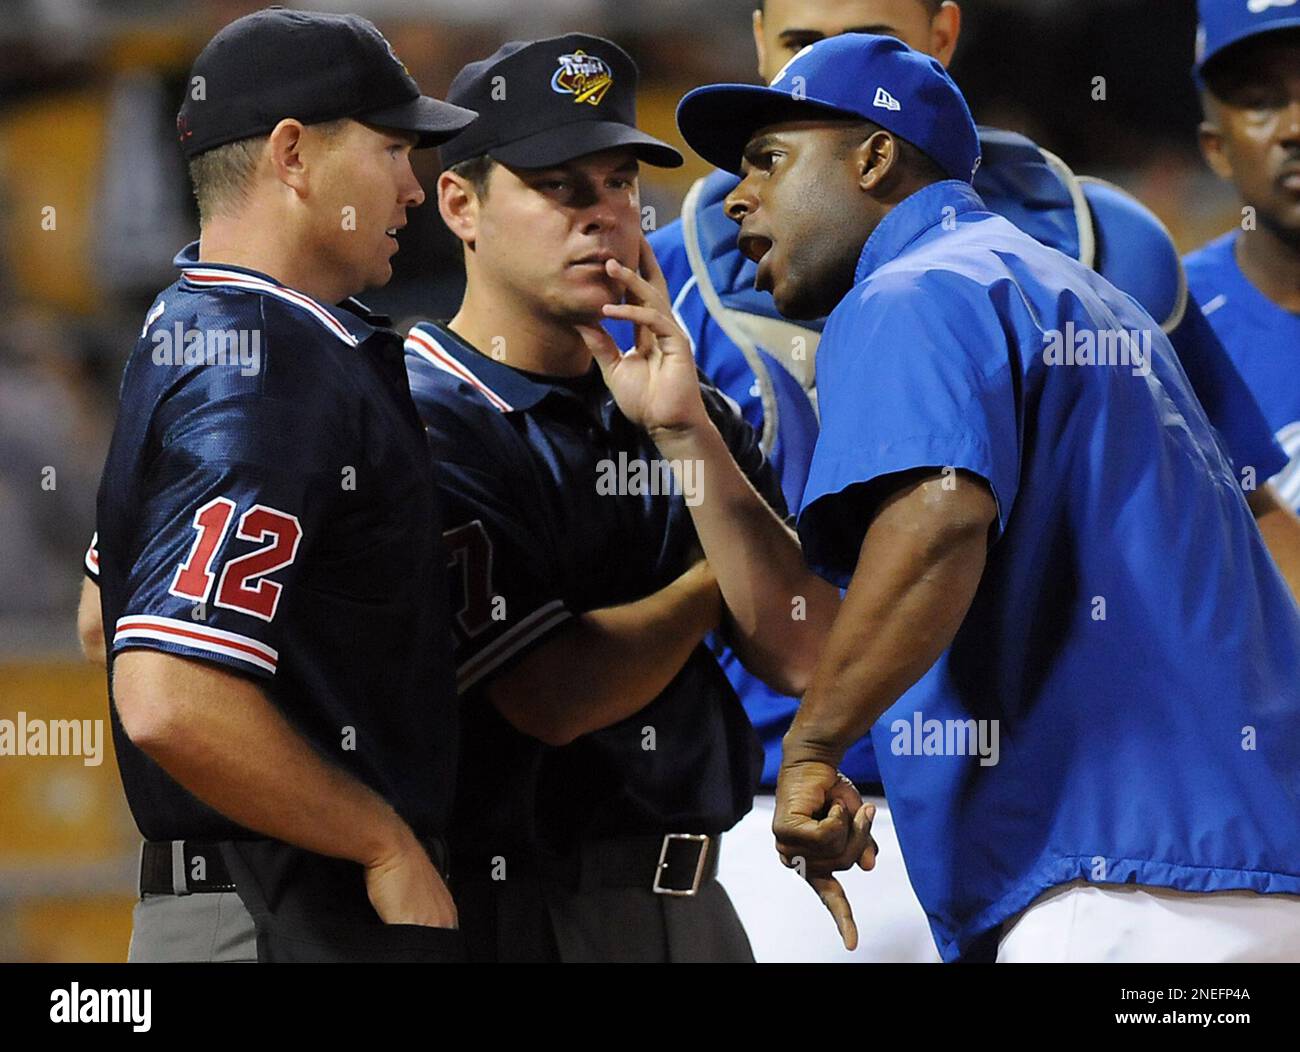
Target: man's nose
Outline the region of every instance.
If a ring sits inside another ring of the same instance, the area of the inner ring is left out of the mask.
[[[413,170],[409,170],[409,179],[400,200],[405,207],[418,207],[426,200],[425,192]]]
[[[728,218],[738,224],[755,211],[758,203],[749,188],[749,179],[745,178],[724,200],[724,211]]]
[[[584,233],[593,233],[614,228],[618,221],[618,206],[621,199],[617,194],[593,192],[583,208],[582,229]]]
[[[1289,104],[1282,113],[1278,128],[1280,141],[1287,143],[1300,143],[1300,96],[1293,96]]]

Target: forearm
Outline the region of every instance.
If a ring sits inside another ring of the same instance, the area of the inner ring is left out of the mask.
[[[1294,597],[1300,602],[1300,520],[1292,510],[1281,502],[1271,486],[1266,485],[1251,495],[1248,501],[1266,545]]]
[[[201,663],[148,650],[130,650],[117,656],[114,667],[114,696],[124,728],[132,741],[197,798],[245,828],[317,853],[369,864],[414,834],[381,796],[339,767],[328,762],[295,731],[256,685],[244,678]]]
[[[803,701],[784,742],[783,761],[787,766],[810,760],[837,766],[849,746],[863,736],[886,709],[926,673],[952,641],[973,600],[985,565],[988,521],[979,516],[917,522],[904,502],[883,508],[866,533],[852,581]]]
[[[712,422],[698,428],[654,435],[660,453],[671,462],[695,461],[700,499],[689,506],[700,544],[718,580],[726,608],[729,641],[748,668],[771,685],[792,694],[800,694],[807,685],[821,648],[839,607],[839,592],[806,567],[797,537],[771,509],[742,472]]]
[[[717,583],[707,564],[702,561],[663,589],[635,602],[584,613],[575,622],[489,682],[486,697],[516,729],[553,745],[563,745],[582,735],[617,723],[641,710],[667,687],[708,632],[717,626],[721,607]]]

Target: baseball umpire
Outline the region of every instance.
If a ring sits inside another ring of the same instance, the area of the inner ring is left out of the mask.
[[[444,150],[438,200],[444,220],[464,244],[468,288],[451,322],[415,326],[406,342],[412,391],[433,439],[459,601],[458,668],[465,731],[454,831],[456,895],[471,957],[488,960],[659,961],[752,959],[745,933],[715,875],[721,837],[750,807],[761,756],[750,724],[703,637],[718,626],[754,671],[787,692],[800,692],[838,605],[838,593],[806,570],[775,479],[750,428],[713,386],[701,381],[642,233],[637,164],[679,165],[679,153],[635,128],[636,66],[620,48],[598,36],[574,35],[509,45],[458,73],[448,99],[481,111],[479,122]],[[636,347],[622,358],[600,325],[605,316],[631,320],[639,326]],[[865,831],[871,811],[860,807],[852,817]]]
[[[1265,541],[1296,594],[1300,595],[1300,525],[1265,481],[1286,463],[1264,413],[1188,291],[1174,242],[1158,218],[1130,195],[1102,180],[1075,175],[1063,161],[1015,132],[979,127],[982,161],[973,184],[986,206],[1041,242],[1081,261],[1136,298],[1166,331],[1212,424],[1220,431]],[[767,293],[754,289],[755,264],[741,254],[723,204],[738,180],[734,173],[718,170],[696,183],[687,195],[681,220],[648,235],[665,274],[677,317],[691,337],[701,370],[737,403],[757,431],[792,508],[801,497],[818,430],[814,368],[823,319],[782,319]],[[897,857],[892,821],[869,736],[849,747],[842,768],[878,806],[873,832],[882,849],[872,875],[845,874],[872,898],[858,950],[849,956],[833,937],[809,935],[817,904],[790,874],[755,867],[771,850],[770,827],[781,742],[798,702],[770,689],[724,650],[721,660],[766,749],[762,787],[752,812],[732,831],[720,874],[749,933],[758,960],[937,960],[928,926]],[[848,31],[891,35],[948,65],[967,25],[962,8],[951,0],[765,0],[752,14],[759,73],[767,82],[804,46]],[[1272,398],[1284,397],[1285,385],[1273,384]],[[979,53],[967,50],[966,63],[979,62]]]
[[[439,871],[454,774],[455,712],[442,551],[429,526],[439,511],[424,433],[409,397],[399,337],[347,296],[386,282],[406,212],[425,198],[410,166],[410,149],[438,144],[468,125],[475,114],[424,96],[377,29],[362,18],[268,9],[230,23],[199,54],[177,124],[202,216],[201,239],[178,256],[181,278],[158,295],[124,372],[117,421],[98,496],[98,536],[87,568],[98,571],[108,648],[113,733],[128,803],[144,837],[131,961],[450,960],[463,956],[453,902]]]
[[[845,749],[888,709],[891,741],[875,745],[909,870],[944,959],[1285,959],[1300,939],[1300,743],[1300,617],[1253,523],[1230,462],[1157,321],[1102,278],[988,212],[970,184],[981,154],[967,104],[940,64],[888,37],[851,33],[802,50],[766,88],[725,84],[692,91],[678,109],[686,141],[713,163],[745,174],[725,205],[780,312],[799,319],[829,314],[817,363],[822,423],[798,522],[810,564],[849,590],[785,745],[774,826],[782,855],[803,857],[842,921],[847,904],[827,872],[853,865],[863,842],[827,804],[845,799],[835,768]]]
[[[1272,481],[1287,505],[1300,510],[1300,384],[1295,357],[1300,341],[1300,12],[1291,5],[1250,5],[1224,0],[1201,0],[1200,50],[1196,70],[1206,117],[1199,134],[1203,153],[1217,175],[1232,182],[1243,206],[1240,226],[1185,258],[1191,290],[1204,302],[1207,316],[1255,395],[1291,461]],[[1300,559],[1292,570],[1300,575]]]

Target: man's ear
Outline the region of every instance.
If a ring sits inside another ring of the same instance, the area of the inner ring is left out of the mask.
[[[437,180],[437,193],[439,212],[450,231],[469,247],[473,246],[477,236],[478,214],[480,201],[472,184],[465,178],[450,171],[443,171]]]
[[[307,191],[307,165],[303,158],[306,129],[298,120],[287,118],[279,122],[269,135],[266,150],[277,178],[301,196]]]
[[[858,146],[853,155],[858,172],[860,189],[877,196],[899,171],[900,151],[898,143],[890,133],[882,129],[877,129]]]
[[[764,22],[762,10],[755,8],[752,14],[752,29],[758,62],[758,71],[760,79],[765,82],[767,78],[765,72],[767,65],[767,50],[764,35]]]
[[[945,68],[949,66],[958,42],[961,26],[961,8],[952,0],[945,0],[931,22],[930,52]]]
[[[1232,165],[1224,150],[1224,138],[1221,130],[1217,124],[1210,120],[1205,120],[1198,126],[1198,141],[1202,155],[1210,168],[1218,177],[1226,181],[1231,181],[1233,177]]]

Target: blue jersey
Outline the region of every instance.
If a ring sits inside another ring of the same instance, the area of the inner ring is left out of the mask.
[[[450,810],[456,746],[455,701],[448,641],[444,560],[430,521],[437,521],[436,491],[425,436],[410,399],[400,338],[357,306],[327,307],[252,270],[197,262],[193,244],[178,259],[182,277],[158,295],[123,373],[118,416],[98,495],[97,537],[86,567],[98,576],[110,665],[125,650],[142,647],[214,664],[254,679],[298,732],[324,756],[376,790],[423,836],[442,836]],[[126,796],[142,833],[148,839],[243,839],[253,834],[194,799],[127,738],[113,710],[113,730]]]
[[[1297,354],[1300,349],[1300,315],[1289,312],[1268,298],[1243,274],[1236,260],[1235,250],[1242,232],[1236,229],[1186,257],[1186,268],[1191,289],[1204,305],[1204,313],[1258,401],[1289,462],[1262,476],[1274,475],[1272,481],[1283,501],[1300,512],[1300,374],[1297,370]]]
[[[647,434],[622,416],[595,365],[586,376],[564,379],[524,372],[475,350],[443,325],[419,324],[407,336],[407,358],[412,394],[430,433],[447,528],[464,733],[454,840],[458,851],[477,857],[518,849],[569,851],[582,841],[644,834],[725,832],[751,808],[762,752],[738,699],[708,648],[699,645],[665,690],[633,716],[560,747],[550,747],[510,726],[483,696],[482,686],[511,663],[565,629],[576,615],[641,599],[671,584],[699,556],[690,507],[706,480],[684,475],[678,485]],[[704,403],[741,469],[780,515],[786,516],[784,501],[752,431],[712,385],[703,384]],[[574,689],[581,689],[581,670],[574,669]]]
[[[981,127],[982,162],[974,183],[987,207],[1042,242],[1097,270],[1138,301],[1164,327],[1212,423],[1222,432],[1244,485],[1278,471],[1286,461],[1259,409],[1194,302],[1190,301],[1175,245],[1157,218],[1127,193],[1100,180],[1075,176],[1060,160],[1016,133]],[[792,508],[799,505],[817,433],[814,363],[822,322],[796,324],[780,318],[769,295],[753,289],[756,265],[738,252],[736,226],[725,214],[722,203],[738,182],[734,175],[719,171],[694,185],[685,202],[681,220],[653,233],[649,239],[667,279],[678,318],[692,339],[701,370],[741,406],[747,420],[758,430]],[[782,740],[798,701],[771,690],[723,649],[722,661],[765,745],[764,785],[775,784]],[[843,770],[857,782],[871,785],[879,780],[869,739],[862,740],[845,755]],[[631,329],[609,326],[627,346]]]
[[[912,882],[945,960],[990,956],[1001,925],[1051,887],[1079,879],[1211,891],[1300,893],[1300,617],[1254,523],[1231,463],[1158,323],[1098,274],[1035,241],[987,210],[970,185],[948,180],[920,190],[891,211],[865,244],[852,290],[828,318],[817,358],[822,423],[798,525],[810,565],[842,587],[852,575],[870,512],[866,486],[880,477],[923,467],[961,469],[985,479],[997,503],[996,534],[973,602],[949,649],[875,724],[874,744]]]

